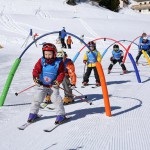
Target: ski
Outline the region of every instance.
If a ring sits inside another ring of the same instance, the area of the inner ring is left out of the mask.
[[[124,75],[126,73],[120,73],[120,75]]]
[[[33,122],[27,122],[24,124],[18,127],[19,130],[23,130],[27,128],[27,127],[33,123],[34,123],[40,119],[43,115],[41,113],[38,118]]]
[[[96,88],[101,86],[93,86],[90,88]]]
[[[48,106],[45,108],[51,109],[49,110],[53,110],[56,109]]]
[[[142,66],[145,66],[150,65],[148,63],[144,64],[143,62]]]
[[[69,121],[71,117],[67,117],[64,121],[59,124],[54,124],[51,126],[45,129],[44,128],[44,132],[51,132],[59,126],[63,124],[64,123],[68,122]]]
[[[85,87],[90,86],[92,85],[92,88],[94,87],[95,88],[95,85],[96,87],[99,87],[99,86],[96,86],[96,84],[87,84],[87,85],[82,85],[81,88],[85,88]],[[93,86],[94,85],[94,86]]]
[[[81,86],[81,88],[85,88],[87,86]]]
[[[40,108],[43,109],[47,108],[51,110],[54,110],[56,108],[53,108],[47,105],[50,105],[48,103],[44,103],[40,105]]]
[[[41,109],[43,109],[47,107],[48,103],[42,103],[40,106]]]
[[[23,130],[29,126],[31,124],[33,124],[28,122],[18,127],[19,130]]]

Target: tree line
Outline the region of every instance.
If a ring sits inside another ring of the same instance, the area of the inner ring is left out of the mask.
[[[88,0],[92,2],[96,2],[100,5],[98,6],[104,7],[112,11],[118,12],[120,8],[119,9],[120,0]],[[80,0],[67,0],[67,2],[66,3],[70,5],[76,5],[76,2],[83,2]]]

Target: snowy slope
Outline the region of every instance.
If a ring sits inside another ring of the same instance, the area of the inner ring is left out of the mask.
[[[144,66],[140,64],[138,67],[142,83],[138,83],[131,61],[128,57],[125,64],[130,73],[120,77],[121,67],[116,63],[111,74],[107,75],[107,69],[110,62],[111,49],[108,50],[102,61],[103,68],[107,84],[112,116],[108,118],[105,113],[104,102],[101,87],[93,89],[89,86],[85,88],[81,88],[82,79],[84,71],[84,65],[81,60],[86,49],[86,47],[81,53],[75,63],[77,76],[77,90],[86,95],[93,100],[93,105],[83,102],[79,98],[75,99],[75,103],[70,105],[66,105],[65,108],[67,115],[73,116],[70,121],[57,128],[52,133],[46,133],[42,130],[53,124],[55,120],[55,111],[47,109],[42,110],[38,113],[43,114],[43,119],[33,124],[23,131],[18,130],[17,127],[26,122],[33,96],[34,88],[29,89],[16,97],[14,93],[22,90],[34,84],[32,80],[32,69],[35,63],[41,55],[41,42],[48,42],[56,43],[57,34],[53,34],[45,37],[39,40],[37,49],[33,44],[28,50],[23,57],[20,65],[15,75],[7,96],[4,106],[0,108],[0,149],[5,150],[71,150],[75,149],[92,150],[149,150],[150,144],[150,136],[149,132],[150,128],[149,113],[150,115],[149,96],[149,81],[150,83],[149,73],[150,69],[148,65]],[[104,9],[89,5],[88,3],[81,3],[76,6],[68,6],[61,0],[44,0],[44,2],[40,0],[1,0],[0,13],[0,44],[4,46],[0,51],[0,91],[2,91],[6,81],[10,69],[16,58],[18,58],[25,47],[21,47],[26,39],[31,29],[40,35],[50,32],[61,30],[64,25],[67,31],[80,37],[84,33],[86,42],[102,37],[112,38],[118,40],[132,40],[145,32],[149,33],[150,16],[137,14],[127,9],[119,13],[115,13]],[[71,50],[67,49],[68,56],[73,59],[76,53],[83,47],[77,39],[73,38],[74,43]],[[96,42],[98,50],[102,53],[113,42],[108,40],[104,41],[102,40]],[[131,55],[135,58],[138,51],[137,47],[133,45],[130,50]],[[92,72],[89,82],[94,84],[95,80]],[[139,63],[146,63],[146,59],[142,56]],[[126,47],[131,43],[127,42],[121,42]],[[80,95],[75,90],[74,95]],[[30,37],[28,44],[33,40]],[[64,91],[60,90],[62,97]],[[57,45],[58,49],[61,45]]]

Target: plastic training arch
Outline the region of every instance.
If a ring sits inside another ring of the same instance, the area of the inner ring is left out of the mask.
[[[1,95],[0,98],[0,106],[3,106],[4,103],[10,87],[12,81],[17,69],[18,69],[18,67],[21,61],[21,59],[25,53],[31,46],[32,45],[37,41],[42,38],[48,35],[54,34],[58,34],[60,32],[58,31],[53,31],[55,32],[50,32],[42,35],[38,37],[27,46],[23,51],[19,57],[19,58],[16,59],[10,71],[10,73],[9,73],[5,84]],[[101,81],[103,94],[105,107],[105,111],[107,116],[111,116],[111,112],[109,100],[107,88],[105,80],[105,78],[101,64],[98,61],[96,64],[96,67],[98,71],[99,76],[101,76]],[[66,32],[67,34],[72,36],[76,38],[81,42],[90,50],[90,49],[86,43],[81,39],[77,36],[71,33],[67,32]]]
[[[138,83],[141,83],[141,80],[138,69],[137,68],[136,64],[132,56],[129,52],[129,50],[127,50],[123,44],[120,42],[125,41],[127,41],[132,43],[133,45],[133,43],[136,45],[137,45],[134,41],[122,40],[118,41],[114,39],[110,38],[103,37],[105,38],[99,38],[92,40],[94,41],[101,40],[105,40],[103,41],[110,40],[115,42],[113,43],[105,49],[102,55],[102,59],[110,47],[116,43],[120,45],[126,52],[128,54],[129,58],[130,59],[132,64],[135,71],[135,72],[137,79]],[[73,61],[75,61],[79,55],[81,51],[86,47],[84,46],[80,49],[79,53],[78,51],[77,53],[73,59]]]

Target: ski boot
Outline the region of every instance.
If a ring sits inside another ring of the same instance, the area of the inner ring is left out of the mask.
[[[63,104],[65,105],[71,103],[75,102],[74,101],[73,98],[65,96],[63,100]]]
[[[32,123],[39,118],[38,114],[36,114],[30,113],[28,118],[27,122]]]
[[[96,86],[100,86],[102,85],[98,82],[96,82]]]
[[[49,104],[51,103],[51,98],[49,94],[48,93],[45,97],[44,103]]]
[[[83,86],[87,86],[88,84],[88,82],[82,82]]]
[[[55,124],[60,124],[66,119],[65,115],[59,115],[56,117]]]

